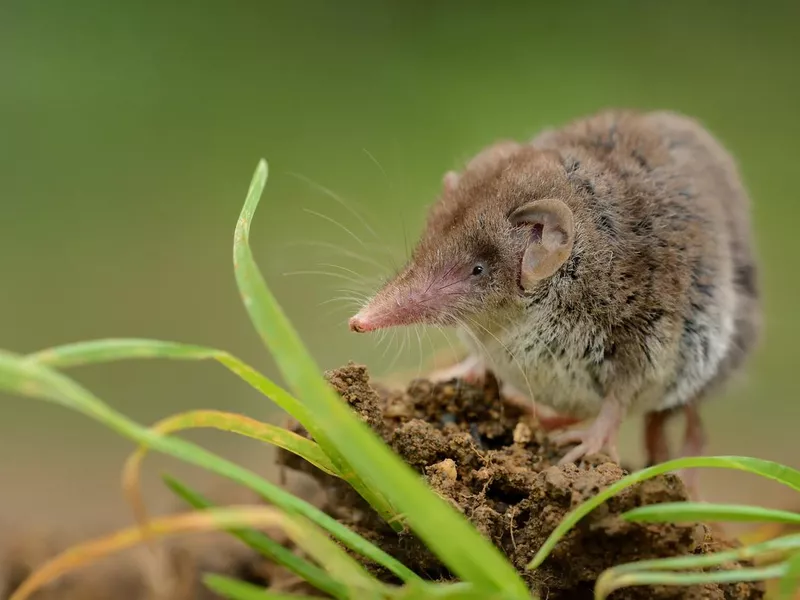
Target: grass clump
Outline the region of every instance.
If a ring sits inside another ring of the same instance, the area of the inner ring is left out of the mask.
[[[123,481],[139,525],[71,548],[39,568],[13,594],[10,600],[23,600],[55,578],[107,554],[156,537],[212,529],[225,529],[259,552],[338,600],[419,598],[527,600],[533,597],[514,565],[459,512],[437,494],[343,403],[324,378],[270,291],[255,262],[249,246],[250,227],[267,179],[267,163],[259,162],[234,234],[234,267],[241,298],[255,328],[276,361],[289,389],[284,389],[231,354],[210,348],[144,339],[112,339],[70,344],[25,356],[0,352],[0,389],[57,403],[91,417],[140,445],[125,465]],[[285,429],[222,411],[192,411],[170,417],[148,428],[131,421],[61,371],[82,364],[148,358],[183,360],[215,360],[284,409],[309,432],[313,442]],[[412,530],[457,578],[458,583],[429,582],[367,540],[308,503],[239,466],[173,435],[182,429],[210,427],[258,439],[298,455],[329,474],[348,482],[396,531]],[[647,560],[611,568],[597,580],[596,598],[604,598],[621,587],[652,584],[683,585],[728,581],[779,579],[782,598],[788,598],[798,586],[800,571],[800,535],[790,535],[712,555]],[[138,493],[138,472],[147,450],[155,450],[203,468],[255,491],[272,506],[219,508],[178,481],[167,477],[167,486],[195,510],[150,521]],[[527,568],[536,569],[576,523],[611,496],[645,479],[677,469],[705,467],[744,470],[800,490],[800,472],[769,461],[740,457],[704,457],[674,461],[639,471],[605,489],[569,514],[532,559]],[[746,521],[798,523],[800,515],[746,506],[684,503],[640,507],[623,515],[632,521]],[[231,600],[289,597],[211,573],[203,580],[210,589]],[[295,554],[256,529],[279,526],[309,559]],[[401,583],[393,586],[375,578],[355,557],[370,559],[397,577]],[[754,559],[772,556],[770,564],[733,570],[696,571],[744,559]]]

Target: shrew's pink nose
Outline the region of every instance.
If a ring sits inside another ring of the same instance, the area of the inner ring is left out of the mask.
[[[349,319],[349,329],[354,332],[362,333],[371,331],[375,327],[370,325],[369,321],[360,313],[359,313]]]

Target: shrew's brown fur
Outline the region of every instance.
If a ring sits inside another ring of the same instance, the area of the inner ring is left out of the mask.
[[[468,345],[501,380],[557,410],[581,418],[595,417],[610,397],[620,404],[622,414],[633,412],[656,414],[695,404],[740,368],[760,337],[760,308],[756,261],[751,239],[749,199],[730,155],[700,124],[686,117],[666,112],[607,111],[540,134],[529,143],[502,141],[479,153],[460,174],[446,174],[441,196],[431,210],[425,231],[404,271],[377,294],[368,307],[384,314],[382,327],[413,322],[460,325]],[[514,224],[509,217],[521,207],[541,199],[554,199],[567,206],[575,222],[571,250],[555,272],[529,288],[521,286],[521,258],[531,239],[531,229]],[[392,323],[391,310],[411,297],[417,298],[402,322]]]

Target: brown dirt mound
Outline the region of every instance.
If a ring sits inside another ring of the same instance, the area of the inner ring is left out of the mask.
[[[394,391],[371,385],[365,367],[351,364],[326,375],[339,394],[392,448],[425,477],[431,486],[465,515],[503,551],[524,576],[533,591],[550,600],[592,598],[594,582],[603,569],[625,562],[658,557],[708,553],[733,544],[705,525],[651,525],[627,523],[619,515],[637,506],[688,499],[682,482],[675,474],[657,477],[619,494],[586,517],[557,547],[544,564],[533,573],[524,568],[555,527],[571,509],[627,473],[605,456],[591,457],[579,466],[554,466],[564,449],[555,446],[530,415],[502,401],[495,380],[490,376],[482,388],[456,382],[436,384],[423,380],[412,381],[405,391]],[[279,460],[284,466],[311,474],[327,492],[326,511],[421,574],[432,579],[448,579],[452,575],[411,533],[395,534],[345,482],[326,475],[290,453],[280,453]],[[764,587],[759,584],[732,584],[685,588],[645,587],[615,591],[613,599],[762,599]],[[298,425],[292,424],[293,430],[306,434]],[[376,569],[387,581],[392,578]]]

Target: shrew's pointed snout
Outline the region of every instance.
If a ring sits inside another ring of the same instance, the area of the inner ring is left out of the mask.
[[[454,275],[443,277],[412,275],[397,279],[383,288],[349,320],[349,329],[354,332],[363,333],[401,326],[436,323],[441,323],[446,316],[451,313],[460,294],[467,290],[467,280]],[[452,268],[447,273],[453,273]]]
[[[361,333],[367,332],[371,330],[369,325],[369,321],[360,312],[349,319],[349,329],[354,332]]]

